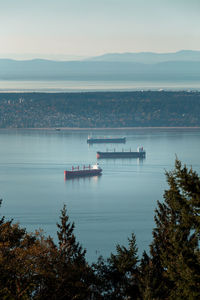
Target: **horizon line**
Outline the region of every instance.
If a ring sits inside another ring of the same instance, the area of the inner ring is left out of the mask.
[[[174,54],[182,52],[200,52],[200,48],[199,50],[189,49],[179,49],[181,50],[165,52],[147,51],[141,51],[133,52],[129,51],[119,52],[105,52],[101,54],[87,55],[83,55],[63,54],[58,54],[60,53],[55,54],[51,53],[47,54],[37,53],[20,53],[22,54],[16,53],[12,53],[6,54],[4,53],[0,54],[0,59],[21,60],[29,60],[42,59],[46,60],[65,61],[75,61],[89,59],[97,57],[101,57],[107,55],[113,55],[134,54],[154,54],[159,55],[170,54]]]

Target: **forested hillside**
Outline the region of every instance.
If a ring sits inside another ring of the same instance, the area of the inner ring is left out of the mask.
[[[200,126],[200,92],[188,92],[184,91],[180,92],[164,91],[140,91],[136,92],[96,92],[74,93],[0,93],[0,128],[44,128],[64,127],[97,128],[143,127],[186,126],[191,127]]]

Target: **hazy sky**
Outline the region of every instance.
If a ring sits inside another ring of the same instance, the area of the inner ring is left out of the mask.
[[[35,57],[48,57],[63,58],[68,55],[77,56],[90,56],[113,52],[138,52],[143,51],[166,52],[172,52],[184,49],[200,50],[200,0],[0,0],[0,57],[21,57],[25,58],[30,56]]]

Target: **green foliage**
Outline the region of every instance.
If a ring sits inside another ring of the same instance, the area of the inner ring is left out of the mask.
[[[94,267],[96,274],[98,282],[98,288],[100,288],[100,292],[103,297],[102,299],[137,299],[138,294],[137,281],[137,274],[138,276],[137,267],[138,259],[135,235],[133,234],[128,240],[128,249],[124,246],[116,245],[116,254],[111,253],[111,256],[105,262],[102,257],[100,257],[97,264]]]
[[[153,231],[153,241],[151,245],[151,255],[150,259],[151,265],[158,270],[158,274],[156,282],[153,288],[153,295],[159,299],[196,299],[200,298],[200,271],[199,256],[200,218],[200,179],[196,173],[192,169],[188,170],[186,166],[182,166],[180,161],[176,159],[174,172],[166,172],[167,181],[169,185],[169,189],[164,192],[164,203],[158,202],[158,207],[156,210],[155,219],[156,227]]]
[[[58,224],[59,232],[58,231],[59,242],[59,246],[55,245],[53,241],[50,237],[46,238],[42,235],[42,232],[37,232],[33,235],[27,233],[25,229],[20,228],[18,224],[12,224],[12,221],[6,221],[2,217],[0,227],[0,299],[21,299],[19,300],[34,299],[40,300],[47,299],[85,299],[89,299],[91,292],[91,281],[93,274],[85,259],[85,251],[76,241],[73,233],[74,225],[67,222],[69,217],[66,214],[66,207],[64,206],[61,215],[61,224]]]
[[[58,238],[59,242],[59,251],[61,256],[64,256],[65,261],[73,263],[73,262],[80,263],[85,263],[85,258],[86,250],[83,250],[81,245],[77,242],[74,234],[74,230],[75,226],[74,223],[70,223],[68,215],[66,213],[66,207],[65,204],[61,212],[60,220],[61,224],[57,223],[58,230],[57,233]]]
[[[135,272],[135,270],[138,260],[137,252],[138,250],[136,246],[136,239],[134,234],[132,232],[132,234],[131,238],[128,238],[128,243],[129,247],[127,248],[124,246],[117,245],[116,248],[117,254],[112,254],[111,252],[111,256],[109,260],[108,258],[109,263],[111,266],[122,274],[126,274],[129,273],[131,274]]]
[[[35,237],[28,234],[25,229],[21,229],[18,224],[12,224],[12,221],[8,221],[2,223],[0,227],[0,275],[0,295],[2,298],[7,297],[10,299],[27,299],[28,296],[30,296],[33,290],[36,283],[35,270],[35,266],[31,260],[34,248],[36,241]]]

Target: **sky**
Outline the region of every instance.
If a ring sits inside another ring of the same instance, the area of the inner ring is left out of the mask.
[[[200,0],[0,0],[0,58],[14,58],[18,59],[35,58],[72,59],[101,55],[105,53],[144,52],[174,52],[185,49],[200,50]]]

